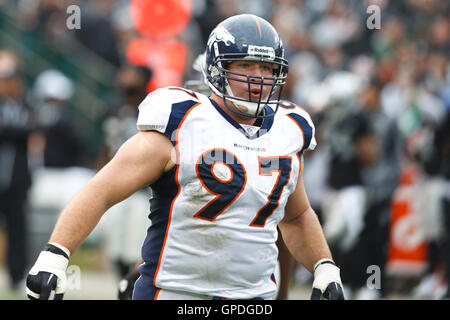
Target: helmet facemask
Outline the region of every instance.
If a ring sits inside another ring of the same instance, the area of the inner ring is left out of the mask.
[[[262,112],[266,104],[270,106],[276,112],[281,102],[282,89],[286,81],[288,65],[285,59],[266,56],[248,56],[244,57],[240,54],[223,54],[217,56],[214,64],[210,66],[210,70],[205,72],[208,84],[215,94],[223,98],[224,104],[229,110],[241,116],[252,118],[260,118],[271,117],[274,113],[267,115]],[[274,67],[274,73],[272,77],[265,77],[242,73],[229,70],[228,65],[234,61],[250,61],[271,63]],[[248,87],[248,97],[239,97],[234,94],[229,83],[230,79],[232,81],[247,83]],[[259,97],[256,99],[251,97],[251,87],[259,86]],[[264,97],[265,89],[269,86],[270,88],[268,94]],[[230,107],[227,102],[232,102],[235,106],[235,108]]]

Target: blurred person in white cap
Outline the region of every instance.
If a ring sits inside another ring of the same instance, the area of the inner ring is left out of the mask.
[[[40,141],[39,145],[40,149],[34,150],[34,166],[42,165],[46,167],[62,168],[80,165],[83,148],[81,137],[76,128],[73,116],[69,108],[68,103],[74,94],[75,88],[72,80],[71,80],[61,72],[57,70],[45,70],[37,77],[33,86],[33,96],[35,99],[35,110],[37,122],[40,129],[39,133],[33,134],[33,141]]]
[[[31,111],[24,98],[25,87],[20,70],[20,60],[14,52],[6,49],[0,49],[0,215],[0,219],[5,221],[8,247],[7,252],[7,263],[10,280],[11,290],[21,290],[24,285],[24,276],[26,265],[26,205],[28,197],[28,191],[31,185],[31,178],[28,167],[27,145],[29,136],[33,128],[33,119]]]

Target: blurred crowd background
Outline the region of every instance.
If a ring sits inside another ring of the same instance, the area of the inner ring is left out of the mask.
[[[444,0],[245,0],[182,0],[178,1],[138,0],[0,0],[0,262],[7,274],[10,290],[22,290],[24,275],[47,240],[59,212],[76,191],[111,158],[121,143],[136,132],[137,107],[148,92],[165,85],[183,86],[187,81],[200,79],[199,71],[192,67],[196,57],[203,52],[209,32],[224,18],[240,13],[253,13],[270,21],[281,34],[289,63],[289,77],[283,98],[307,110],[315,123],[318,147],[305,155],[305,185],[312,204],[319,216],[336,261],[339,265],[348,299],[380,299],[400,291],[412,298],[449,298],[448,283],[450,276],[450,21],[449,1]],[[142,190],[124,203],[113,208],[86,242],[104,247],[107,256],[120,278],[137,259],[146,228],[148,190]],[[311,275],[296,265],[290,283],[294,285],[311,282]]]

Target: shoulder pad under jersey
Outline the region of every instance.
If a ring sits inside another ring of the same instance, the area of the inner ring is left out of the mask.
[[[178,118],[182,118],[189,108],[199,103],[198,97],[198,93],[183,88],[175,87],[163,87],[149,93],[139,106],[139,112],[137,122],[137,126],[140,131],[157,131],[162,133],[171,138],[173,122]]]
[[[292,120],[297,127],[299,128],[304,140],[304,144],[300,152],[308,149],[313,150],[317,144],[314,136],[315,134],[315,127],[308,112],[302,108],[291,102],[286,100],[283,100],[279,107],[279,111]]]

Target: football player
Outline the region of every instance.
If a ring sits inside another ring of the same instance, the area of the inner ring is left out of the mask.
[[[41,253],[27,278],[27,295],[34,299],[62,298],[66,288],[66,269],[70,255],[94,228],[106,210],[144,186],[150,185],[155,196],[151,200],[150,226],[142,248],[143,263],[139,267],[140,276],[134,285],[133,299],[271,299],[278,288],[274,278],[278,251],[276,245],[278,227],[287,246],[295,258],[314,274],[312,299],[344,299],[339,269],[335,264],[318,220],[308,201],[302,179],[302,157],[304,150],[315,148],[314,127],[308,114],[297,106],[281,104],[280,98],[288,70],[281,38],[269,22],[255,15],[243,14],[227,18],[213,30],[208,40],[203,66],[206,80],[213,93],[210,97],[179,87],[160,88],[149,94],[140,105],[137,123],[140,132],[125,142],[113,158],[64,209],[56,224],[47,246]]]
[[[277,284],[277,291],[274,298],[278,300],[287,300],[289,296],[289,285],[294,266],[294,260],[292,256],[284,243],[282,237],[278,234],[277,247],[279,252],[278,257],[278,265],[275,273],[275,277]],[[137,265],[126,273],[120,280],[118,284],[118,300],[131,300],[135,282],[139,276],[139,265],[144,262],[141,260]],[[199,75],[197,79],[188,80],[183,84],[183,88],[201,93],[207,95],[211,95],[212,92],[202,75],[202,64],[204,60],[204,54],[200,54],[195,60],[193,64],[193,68]],[[283,100],[282,103],[287,109],[290,106],[294,107],[291,102]]]

